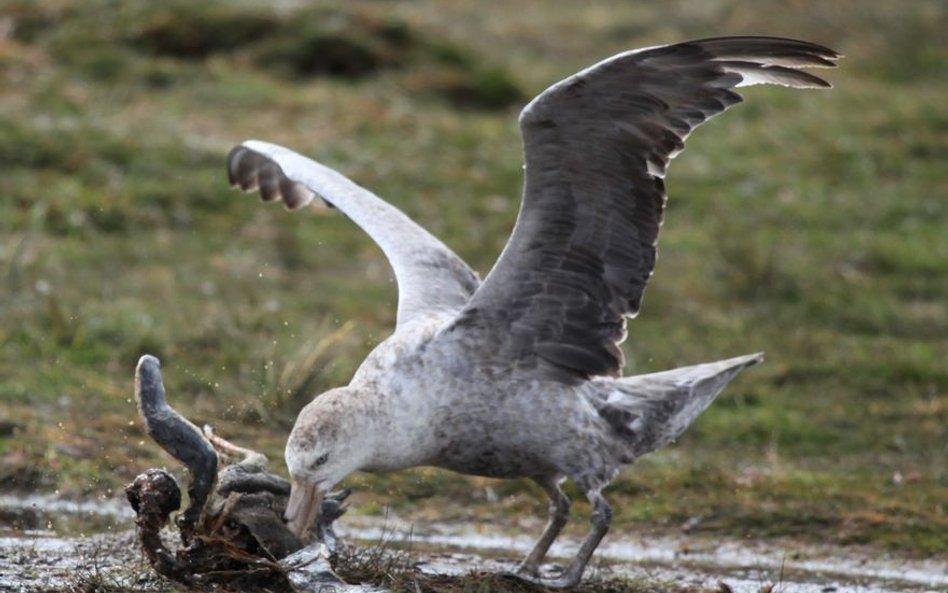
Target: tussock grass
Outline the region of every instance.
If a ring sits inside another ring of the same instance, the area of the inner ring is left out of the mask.
[[[487,63],[475,53],[451,41],[412,27],[409,23],[373,8],[312,7],[283,10],[241,3],[210,2],[195,6],[179,0],[164,3],[130,2],[115,6],[103,0],[67,2],[52,8],[29,3],[15,3],[12,13],[14,39],[43,48],[75,74],[97,83],[126,83],[157,91],[194,83],[207,73],[203,68],[211,58],[226,63],[229,70],[257,70],[265,75],[300,84],[322,76],[354,81],[391,70],[406,73],[395,77],[395,82],[415,93],[445,100],[456,106],[477,109],[501,109],[526,98],[504,66]]]
[[[17,428],[0,433],[0,488],[86,493],[113,491],[144,467],[171,463],[146,440],[130,401],[134,361],[146,351],[162,357],[169,396],[194,422],[208,422],[278,460],[289,423],[307,395],[346,382],[361,359],[392,328],[395,296],[391,275],[377,249],[342,217],[268,209],[227,189],[222,160],[232,145],[251,136],[287,144],[336,167],[399,206],[485,273],[501,249],[516,215],[522,170],[513,101],[618,50],[693,37],[727,34],[775,34],[806,38],[835,47],[849,57],[828,76],[837,88],[825,93],[749,88],[746,102],[696,133],[668,176],[670,199],[656,274],[625,346],[631,372],[645,372],[763,349],[768,361],[740,378],[674,448],[657,453],[621,475],[612,491],[617,531],[676,530],[686,524],[710,534],[868,544],[919,557],[946,553],[944,425],[948,424],[948,262],[946,182],[945,9],[938,0],[807,2],[626,3],[619,5],[486,0],[478,3],[364,2],[341,13],[331,2],[273,12],[245,2],[127,3],[112,13],[96,2],[13,2],[5,15],[12,29],[0,46],[0,417]],[[525,482],[494,482],[420,469],[394,476],[356,476],[354,512],[393,507],[404,517],[542,517],[540,495]],[[341,77],[291,64],[320,38],[326,32],[374,56],[363,74]],[[472,95],[493,96],[486,109],[460,109]],[[586,507],[578,502],[572,529],[582,530]]]

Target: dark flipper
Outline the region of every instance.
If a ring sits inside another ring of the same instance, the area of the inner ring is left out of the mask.
[[[182,541],[185,545],[190,544],[210,494],[213,490],[217,479],[218,457],[212,446],[204,437],[199,429],[169,406],[166,401],[159,360],[152,355],[144,355],[138,362],[135,379],[135,398],[149,436],[166,451],[186,466],[191,474],[188,490],[189,505],[178,520]]]

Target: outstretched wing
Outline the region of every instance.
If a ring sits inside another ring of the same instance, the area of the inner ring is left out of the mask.
[[[480,284],[479,278],[458,255],[399,210],[336,171],[284,147],[250,139],[235,148],[229,153],[227,165],[231,186],[246,191],[258,191],[264,201],[282,200],[289,210],[303,208],[317,198],[342,212],[366,232],[381,248],[393,268],[399,287],[397,325],[402,325],[419,315],[460,310]]]
[[[614,56],[550,87],[522,110],[520,121],[525,153],[525,185],[520,213],[511,237],[497,263],[456,322],[455,328],[489,332],[492,348],[503,360],[534,361],[541,367],[540,375],[568,381],[590,376],[618,374],[624,362],[618,344],[625,338],[625,318],[637,314],[656,259],[656,245],[666,199],[664,176],[669,161],[683,148],[685,139],[694,128],[743,99],[732,88],[762,83],[801,88],[830,87],[828,83],[797,68],[834,66],[839,54],[827,48],[806,42],[766,37],[732,37],[701,40],[628,52]]]

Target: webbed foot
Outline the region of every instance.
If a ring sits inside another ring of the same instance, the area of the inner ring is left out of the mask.
[[[334,556],[336,552],[338,541],[333,528],[333,523],[347,511],[348,507],[345,502],[352,492],[348,487],[346,489],[328,494],[323,500],[320,515],[315,528],[316,539],[324,543],[329,551],[330,556]]]
[[[567,570],[556,576],[540,576],[539,571],[531,572],[529,567],[520,566],[516,571],[507,573],[507,575],[515,579],[550,589],[562,589],[577,586],[582,578],[582,573],[572,574]]]

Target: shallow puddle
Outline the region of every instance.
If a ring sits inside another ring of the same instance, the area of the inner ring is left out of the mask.
[[[110,498],[75,500],[64,499],[51,495],[16,495],[0,494],[0,536],[9,535],[53,536],[60,535],[79,535],[105,532],[115,528],[127,529],[134,519],[134,513],[124,498]]]
[[[782,593],[856,593],[947,592],[948,588],[948,563],[933,561],[907,560],[846,550],[843,556],[839,548],[787,543],[786,547],[740,541],[702,538],[690,536],[642,538],[614,532],[609,534],[594,556],[604,574],[612,574],[707,587],[715,590],[723,581],[736,593],[758,593],[769,584]],[[427,571],[464,573],[479,566],[511,570],[519,558],[531,549],[534,534],[508,534],[484,531],[483,525],[420,525],[376,518],[352,517],[341,521],[336,528],[341,538],[372,544],[383,541],[393,545],[417,549],[461,552],[460,556],[436,557],[420,566]],[[569,559],[580,543],[563,536],[551,550],[553,559]]]
[[[663,582],[719,589],[722,581],[736,593],[757,593],[769,586],[782,593],[911,593],[948,591],[948,565],[934,561],[906,560],[867,552],[827,547],[793,544],[781,547],[744,541],[703,539],[690,536],[647,538],[612,532],[594,556],[600,573],[650,579],[659,590]],[[132,530],[133,514],[123,499],[69,501],[52,497],[0,495],[0,592],[49,590],[73,584],[78,574],[97,579],[103,575],[132,589],[154,578],[137,549]],[[516,560],[529,550],[535,533],[511,534],[484,530],[484,524],[410,524],[393,518],[345,516],[336,526],[341,539],[373,545],[383,542],[395,549],[410,547],[421,571],[448,574],[467,574],[472,570],[504,571],[513,569]],[[569,558],[578,542],[564,539],[551,552],[555,560]]]

